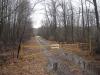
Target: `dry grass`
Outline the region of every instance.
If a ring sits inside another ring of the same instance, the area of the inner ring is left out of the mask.
[[[86,43],[85,45],[82,44],[81,42],[81,47],[83,45],[84,49],[85,49],[87,50],[82,50],[80,47],[79,43],[70,44],[62,43],[64,44],[60,43],[60,47],[63,48],[63,49],[65,53],[68,52],[76,54],[80,56],[89,61],[95,60],[93,59],[95,58],[91,55],[90,54],[90,53],[89,48],[88,50]],[[53,43],[57,44],[57,42],[53,41],[55,42],[51,41],[50,40],[50,44],[55,44]],[[58,51],[56,50],[51,50],[52,53],[56,53]],[[86,48],[85,46],[86,45]]]
[[[47,62],[46,58],[44,57],[43,53],[42,53],[40,48],[33,48],[29,47],[31,48],[22,48],[19,60],[18,61],[14,63],[14,62],[9,64],[5,66],[6,65],[2,66],[2,70],[0,75],[47,75],[46,71],[44,69]],[[24,45],[30,46],[28,45],[34,46],[38,46],[38,45],[33,37],[31,40],[27,41]]]

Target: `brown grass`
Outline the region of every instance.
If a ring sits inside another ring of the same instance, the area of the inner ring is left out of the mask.
[[[41,51],[41,49],[39,48],[33,48],[29,47],[31,48],[22,48],[20,55],[20,57],[18,61],[14,63],[14,62],[9,64],[5,66],[6,65],[2,66],[2,71],[0,72],[1,74],[0,75],[47,75],[46,71],[44,69],[47,62],[46,59]],[[39,46],[36,42],[34,38],[32,38],[32,39],[23,44],[23,45],[27,45],[30,46],[28,45],[35,46]]]

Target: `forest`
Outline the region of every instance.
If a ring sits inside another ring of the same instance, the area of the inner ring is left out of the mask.
[[[99,6],[100,2],[99,0],[0,0],[0,75],[99,75],[100,73],[100,4]]]
[[[20,44],[25,41],[29,40],[31,36],[32,37],[33,36],[33,32],[32,23],[30,19],[31,10],[33,9],[30,8],[30,4],[28,0],[0,0],[0,53],[1,57],[0,59],[3,59],[2,56],[2,55],[6,57],[3,57],[5,58],[12,55],[10,54],[13,53],[15,57],[15,54],[18,59],[18,56],[20,48]]]
[[[60,42],[73,43],[78,43],[76,42],[83,43],[88,43],[89,45],[91,44],[93,48],[96,53],[100,53],[99,46],[100,48],[100,30],[99,17],[100,19],[99,12],[99,1],[93,0],[79,0],[75,1],[79,4],[75,4],[73,0],[45,0],[44,4],[43,4],[45,8],[44,7],[45,11],[45,18],[46,19],[42,20],[42,27],[38,29],[39,32],[37,33],[47,39],[56,41]]]

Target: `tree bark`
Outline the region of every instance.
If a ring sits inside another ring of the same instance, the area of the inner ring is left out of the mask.
[[[99,53],[100,52],[99,48],[100,50],[100,28],[99,21],[99,17],[97,5],[96,0],[93,0],[95,12],[96,19],[97,29],[97,36],[96,40],[97,46],[97,52],[99,49]]]

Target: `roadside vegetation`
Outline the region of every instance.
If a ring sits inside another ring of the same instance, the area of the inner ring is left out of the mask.
[[[30,39],[33,35],[33,31],[32,24],[30,17],[31,11],[33,9],[31,9],[29,0],[0,0],[0,64],[3,63],[12,58],[18,58],[19,56],[20,49],[21,45],[21,43],[26,41]]]
[[[45,18],[42,22],[42,27],[38,29],[38,34],[46,39],[59,42],[70,44],[79,43],[88,44],[89,50],[93,51],[91,52],[93,53],[100,54],[100,32],[99,15],[99,5],[98,0],[77,0],[76,3],[76,5],[73,1],[73,0],[46,0],[44,1],[45,13]]]

